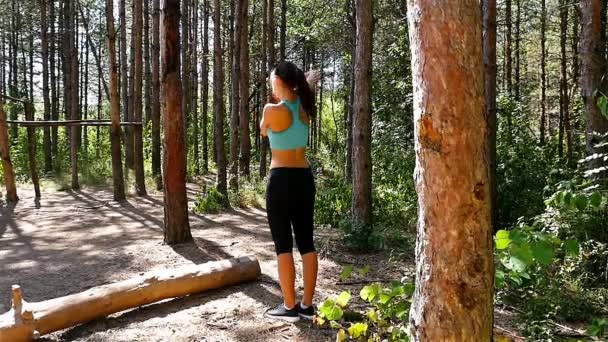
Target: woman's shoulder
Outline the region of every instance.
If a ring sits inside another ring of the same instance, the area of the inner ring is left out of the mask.
[[[286,107],[280,103],[269,103],[264,106],[264,110],[263,110],[265,115],[279,112],[284,112],[286,109]]]

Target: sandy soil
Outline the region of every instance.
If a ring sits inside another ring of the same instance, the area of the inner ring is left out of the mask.
[[[336,333],[302,321],[296,324],[284,324],[266,320],[262,315],[268,307],[281,301],[273,246],[263,209],[233,209],[220,215],[189,216],[195,243],[173,246],[163,245],[162,222],[163,218],[162,197],[159,193],[144,197],[132,197],[123,203],[114,202],[109,190],[88,188],[81,191],[46,191],[39,202],[34,201],[33,194],[26,190],[20,192],[21,201],[15,206],[0,205],[0,313],[10,308],[10,285],[21,284],[27,301],[39,301],[81,291],[91,287],[125,279],[142,272],[245,255],[255,255],[260,261],[263,273],[259,281],[219,290],[166,301],[120,313],[79,326],[45,336],[46,341],[333,341]],[[316,242],[321,258],[317,302],[346,288],[357,294],[363,284],[374,280],[387,281],[412,273],[412,262],[408,257],[387,252],[363,255],[349,254],[343,250],[339,240],[331,230],[318,229]],[[339,285],[339,275],[344,265],[370,266],[372,270],[365,278]],[[190,185],[189,198],[195,199],[198,190]],[[301,293],[301,276],[297,281]]]

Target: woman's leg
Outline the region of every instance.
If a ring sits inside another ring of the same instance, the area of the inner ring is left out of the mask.
[[[299,195],[296,200],[295,210],[292,214],[292,221],[295,238],[298,249],[302,257],[303,266],[304,292],[302,303],[305,306],[311,306],[312,304],[315,291],[318,269],[318,260],[314,245],[313,231],[314,227],[314,213],[315,191],[314,179],[310,170],[303,170],[301,179],[298,182],[299,187],[298,191]]]
[[[302,255],[303,269],[304,291],[302,302],[304,306],[308,307],[312,306],[316,285],[318,269],[318,262],[317,253],[315,251]]]
[[[284,298],[284,305],[288,308],[292,308],[296,305],[295,284],[295,270],[293,257],[292,253],[283,253],[277,256],[278,262],[278,271],[282,293]]]

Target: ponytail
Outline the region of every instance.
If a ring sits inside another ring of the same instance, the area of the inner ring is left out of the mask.
[[[305,73],[293,63],[284,61],[278,64],[274,72],[287,86],[294,90],[300,99],[302,106],[308,115],[313,119],[316,115],[316,100],[315,95],[307,78]]]

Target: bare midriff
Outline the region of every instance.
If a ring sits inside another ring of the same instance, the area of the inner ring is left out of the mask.
[[[307,159],[305,155],[305,148],[299,148],[292,150],[272,150],[272,158],[270,166],[271,169],[276,168],[284,167],[293,168],[308,168],[309,164]]]

